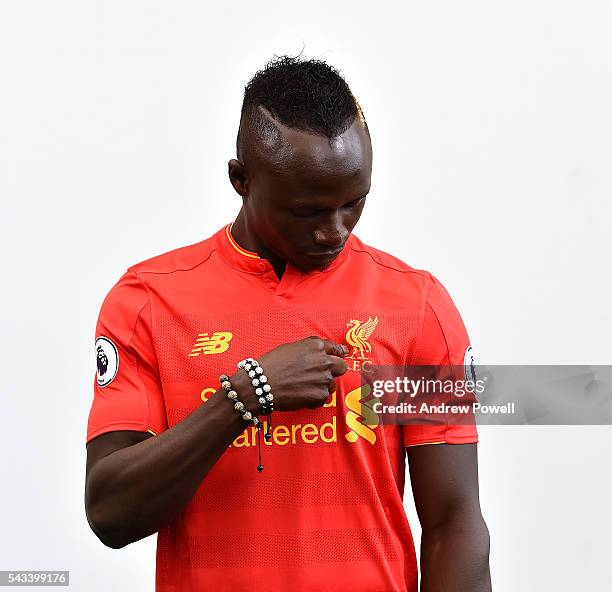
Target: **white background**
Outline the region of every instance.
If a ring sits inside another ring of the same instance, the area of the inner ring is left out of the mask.
[[[462,314],[482,363],[600,364],[611,363],[610,270],[612,202],[612,7],[607,1],[421,2],[275,2],[43,1],[19,0],[0,4],[0,163],[2,285],[0,315],[1,420],[0,569],[70,569],[73,590],[154,590],[154,537],[119,550],[106,549],[87,527],[83,501],[86,421],[92,395],[94,326],[103,297],[128,266],[159,253],[204,239],[234,216],[240,204],[227,179],[226,164],[233,152],[244,83],[275,53],[300,53],[328,60],[343,72],[362,106],[372,133],[375,156],[372,192],[356,234],[369,243],[436,274],[447,287]],[[481,428],[480,459],[482,507],[492,535],[491,571],[496,592],[609,590],[610,472],[611,428]],[[405,504],[418,539],[418,524],[409,492]]]

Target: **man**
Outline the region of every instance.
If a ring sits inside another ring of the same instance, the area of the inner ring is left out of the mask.
[[[281,57],[268,64],[246,87],[237,142],[237,158],[229,161],[229,179],[243,203],[236,219],[206,240],[131,266],[105,298],[96,329],[96,352],[106,363],[98,369],[87,437],[86,511],[91,527],[104,544],[117,549],[158,531],[156,591],[292,590],[416,591],[418,578],[414,547],[402,500],[407,449],[414,497],[423,532],[421,549],[422,591],[480,592],[489,590],[488,532],[481,515],[477,482],[476,431],[474,425],[387,425],[361,416],[360,375],[374,364],[461,364],[469,344],[465,328],[447,292],[431,274],[412,268],[391,256],[366,245],[351,233],[361,215],[370,186],[372,154],[369,132],[359,105],[338,72],[321,61]],[[249,357],[256,359],[272,387],[274,411],[265,426],[271,439],[264,440],[245,412],[265,420],[250,375],[236,364]],[[221,374],[228,375],[231,386],[219,388]]]

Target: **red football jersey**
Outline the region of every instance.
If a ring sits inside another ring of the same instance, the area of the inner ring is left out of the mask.
[[[86,441],[113,430],[147,431],[155,435],[174,426],[211,397],[219,386],[218,375],[235,373],[236,362],[250,356],[255,358],[281,344],[314,335],[349,345],[348,372],[336,380],[336,390],[321,409],[274,413],[271,442],[261,442],[265,471],[257,473],[257,431],[250,427],[237,437],[206,477],[183,513],[158,533],[156,584],[157,592],[264,590],[269,591],[417,591],[418,574],[414,545],[402,501],[405,479],[405,446],[436,442],[477,443],[476,426],[447,424],[414,426],[382,425],[372,410],[360,405],[361,370],[372,364],[389,365],[463,364],[469,341],[463,322],[446,290],[433,276],[365,244],[352,234],[339,257],[326,270],[303,273],[290,264],[279,281],[270,263],[236,244],[229,224],[204,241],[175,250],[130,267],[109,292],[102,306],[96,329],[97,370]],[[357,342],[354,331],[368,324]]]

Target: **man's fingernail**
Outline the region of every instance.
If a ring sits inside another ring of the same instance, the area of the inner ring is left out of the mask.
[[[348,354],[349,352],[349,350],[347,346],[343,344],[342,347],[343,350],[345,354]]]

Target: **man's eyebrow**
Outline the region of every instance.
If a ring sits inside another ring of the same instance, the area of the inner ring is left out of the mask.
[[[288,205],[292,208],[302,208],[312,210],[320,210],[322,211],[334,209],[334,208],[324,206],[314,203],[305,201],[301,198],[293,198],[293,201],[290,201]],[[369,192],[362,192],[359,196],[351,198],[346,200],[342,205],[345,205],[359,200],[367,196]]]

